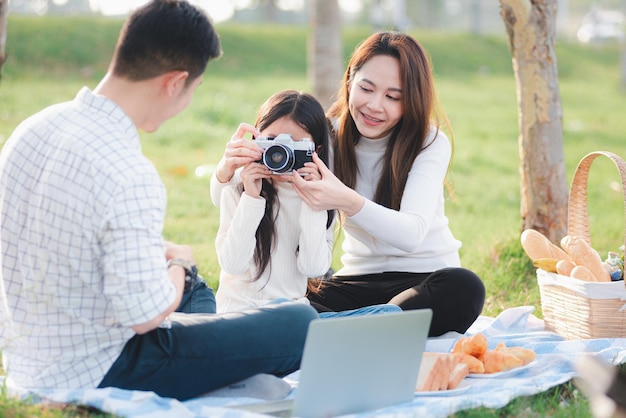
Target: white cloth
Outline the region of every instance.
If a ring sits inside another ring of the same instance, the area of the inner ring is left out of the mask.
[[[218,312],[231,312],[261,306],[275,299],[285,298],[307,303],[306,294],[308,278],[319,277],[326,273],[332,262],[334,234],[333,224],[327,229],[327,211],[315,211],[302,201],[289,183],[275,182],[279,208],[274,208],[275,226],[275,241],[271,254],[271,263],[257,280],[253,280],[257,272],[253,258],[256,241],[255,234],[265,211],[265,199],[251,197],[241,191],[240,187],[235,185],[224,188],[221,196],[220,217],[220,225],[216,240],[217,253],[221,269],[220,282],[216,296]]]
[[[358,275],[390,271],[413,272],[432,272],[443,268],[461,266],[458,250],[462,243],[455,238],[449,228],[449,223],[445,211],[444,181],[451,158],[452,148],[449,140],[443,132],[432,128],[425,142],[425,148],[414,161],[407,180],[399,211],[389,209],[372,201],[382,170],[382,160],[389,138],[373,140],[361,137],[355,148],[358,170],[357,181],[355,190],[365,198],[364,208],[351,217],[347,217],[343,225],[344,236],[341,261],[343,266],[336,275]],[[224,188],[239,184],[241,180],[238,171],[227,183],[220,183],[214,172],[211,178],[211,199],[216,206],[221,207],[221,193]],[[334,164],[328,164],[331,171]]]
[[[20,124],[3,148],[0,157],[0,221],[1,233],[0,325],[2,357],[8,381],[26,388],[95,388],[121,352],[124,345],[134,334],[131,326],[152,320],[175,301],[175,290],[167,274],[161,234],[164,220],[166,200],[165,190],[154,167],[142,154],[137,131],[133,123],[116,104],[83,88],[72,101],[55,105],[38,113]]]
[[[336,275],[358,275],[390,271],[413,272],[432,272],[442,268],[460,266],[458,251],[462,244],[451,233],[444,210],[444,181],[451,157],[451,144],[443,132],[432,129],[425,142],[426,146],[412,164],[404,191],[399,211],[389,209],[372,201],[382,171],[382,160],[389,138],[373,140],[361,137],[355,148],[358,170],[356,191],[366,199],[363,207],[359,212],[345,220],[342,262],[343,266]]]

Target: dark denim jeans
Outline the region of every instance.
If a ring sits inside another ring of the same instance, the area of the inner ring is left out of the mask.
[[[208,287],[204,279],[199,276],[196,282],[192,287],[191,292],[184,293],[180,304],[176,312],[189,313],[216,313],[216,301],[214,293],[212,289]]]
[[[159,328],[142,335],[135,335],[125,346],[121,353],[98,387],[115,387],[134,390],[153,391],[161,396],[186,400],[239,381],[259,373],[265,373],[283,376],[299,368],[309,322],[318,317],[316,311],[308,305],[292,302],[273,304],[239,313],[215,314],[215,301],[212,290],[199,282],[184,300],[179,309],[191,311],[193,305],[203,313],[175,313],[170,316],[171,328]]]

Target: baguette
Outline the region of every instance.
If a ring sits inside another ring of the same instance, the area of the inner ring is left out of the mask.
[[[572,271],[575,266],[572,262],[565,260],[559,260],[556,265],[556,272],[561,275],[566,276],[570,276]]]
[[[598,281],[596,277],[587,267],[583,266],[575,266],[571,271],[569,275],[570,277],[578,279],[583,281],[596,282]]]
[[[611,280],[609,272],[604,265],[600,256],[597,251],[592,248],[589,243],[582,238],[578,236],[567,235],[561,239],[561,245],[566,252],[571,256],[576,266],[584,266],[589,270],[596,279],[592,281],[605,282],[610,282]],[[574,268],[571,273],[574,274]]]
[[[521,246],[532,261],[542,258],[560,260],[566,260],[573,263],[573,260],[570,254],[569,254],[561,248],[554,244],[544,235],[538,231],[533,229],[525,229],[521,235]]]

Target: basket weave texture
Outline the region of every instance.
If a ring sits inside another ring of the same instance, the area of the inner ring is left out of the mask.
[[[546,330],[555,332],[567,339],[619,338],[626,337],[626,289],[623,282],[599,283],[584,282],[580,280],[538,270],[537,272],[543,316]],[[579,163],[573,177],[568,204],[568,235],[581,237],[591,245],[588,219],[587,200],[587,185],[589,169],[593,161],[600,156],[608,157],[616,166],[620,174],[624,196],[624,207],[626,216],[626,162],[614,153],[603,151],[597,151],[587,154]],[[592,288],[601,291],[605,296],[598,297],[587,290]],[[625,228],[624,241],[626,245],[626,226]]]

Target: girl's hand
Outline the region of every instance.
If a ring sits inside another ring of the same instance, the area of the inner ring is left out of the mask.
[[[315,181],[307,181],[296,174],[292,176],[292,183],[294,188],[303,201],[313,209],[317,211],[338,209],[343,211],[347,216],[351,216],[360,211],[364,204],[364,198],[355,191],[344,185],[328,168],[319,158],[315,152],[313,155],[313,162],[316,166],[322,179]]]
[[[253,162],[244,167],[240,174],[244,188],[244,192],[249,196],[255,198],[259,198],[262,186],[262,178],[271,178],[271,173],[269,169],[262,164]]]
[[[297,172],[305,181],[321,180],[322,176],[316,164],[312,162],[306,162],[303,167],[297,170]]]
[[[221,183],[225,183],[230,180],[238,168],[250,163],[261,159],[263,150],[252,141],[243,138],[247,132],[255,136],[261,135],[257,128],[247,123],[241,123],[227,144],[222,158],[218,164],[215,173],[217,178]]]

